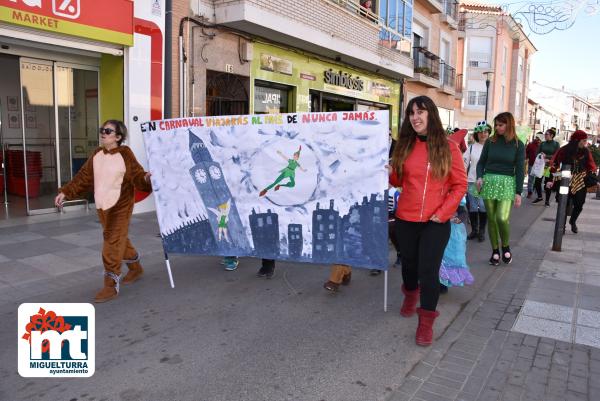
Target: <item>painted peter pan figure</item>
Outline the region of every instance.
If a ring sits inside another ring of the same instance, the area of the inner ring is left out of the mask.
[[[259,194],[260,197],[265,196],[268,191],[273,188],[276,192],[282,187],[287,187],[291,188],[295,186],[295,171],[297,167],[304,172],[308,171],[302,167],[298,162],[300,155],[301,149],[300,145],[299,148],[293,155],[292,159],[288,159],[282,152],[278,150],[277,153],[279,155],[288,162],[288,165],[280,171],[280,175],[276,178],[274,182],[262,190]],[[280,183],[286,178],[288,178],[288,181],[284,183]]]

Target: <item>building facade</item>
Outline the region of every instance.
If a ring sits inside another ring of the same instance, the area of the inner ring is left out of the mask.
[[[191,1],[190,19],[183,22],[181,46],[179,52],[186,55],[181,58],[177,69],[183,78],[173,84],[180,87],[180,115],[207,115],[366,110],[389,110],[392,133],[397,133],[401,111],[402,80],[413,75],[413,65],[411,57],[412,23],[412,2],[397,0],[372,2],[371,8],[366,8],[354,1],[302,0],[279,2],[262,0],[228,1]]]
[[[590,143],[597,143],[600,132],[600,106],[562,87],[558,88],[540,83],[536,81],[532,82],[530,96],[532,102],[529,113],[536,115],[540,110],[551,110],[553,117],[550,119],[555,121],[554,127],[558,128],[558,140],[566,142],[574,131],[580,129],[588,132],[588,139]],[[543,121],[538,118],[538,123],[542,125]]]
[[[499,6],[485,5],[478,3],[460,2],[460,15],[458,49],[459,65],[458,74],[461,78],[463,96],[457,103],[456,125],[462,128],[472,129],[478,121],[486,119],[486,107],[488,122],[501,112],[507,111],[513,114],[517,126],[528,127],[527,103],[529,88],[529,75],[532,56],[537,50],[517,22]]]
[[[107,119],[122,119],[129,128],[128,144],[141,162],[145,165],[145,156],[139,122],[163,118],[165,8],[162,1],[135,2],[128,0],[83,1],[71,2],[68,7],[53,7],[54,1],[2,0],[0,4],[0,113],[2,120],[0,146],[4,151],[0,194],[8,206],[7,216],[57,212],[53,201],[59,187],[68,182],[98,145],[98,126]],[[152,210],[153,202],[151,197],[137,204],[136,211]],[[80,205],[88,199],[80,199]]]
[[[454,126],[455,116],[456,78],[458,26],[457,3],[452,0],[415,0],[414,5],[412,27],[412,37],[413,77],[406,80],[405,91],[407,101],[419,95],[425,95],[431,98],[438,107],[441,119],[445,127]]]

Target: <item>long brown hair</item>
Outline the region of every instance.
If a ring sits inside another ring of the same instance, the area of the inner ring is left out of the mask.
[[[505,142],[510,142],[514,140],[516,145],[518,146],[518,141],[516,133],[516,127],[515,120],[513,116],[510,112],[503,112],[494,117],[494,130],[493,135],[489,138],[492,142],[496,142],[498,135],[495,130],[496,122],[504,123],[507,127],[504,134]]]
[[[431,165],[432,175],[437,178],[444,178],[449,174],[452,162],[451,157],[451,153],[446,134],[441,122],[438,109],[432,100],[426,96],[419,96],[410,100],[407,105],[405,113],[405,117],[401,127],[398,139],[392,157],[392,165],[399,178],[402,174],[402,167],[406,159],[414,147],[417,135],[409,120],[409,116],[414,114],[413,109],[414,104],[419,110],[424,110],[428,112],[427,123],[427,141],[428,159]]]

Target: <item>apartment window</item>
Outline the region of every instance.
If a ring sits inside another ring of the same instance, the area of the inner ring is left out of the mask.
[[[523,58],[520,56],[518,56],[517,79],[518,81],[522,81],[523,79]]]
[[[505,95],[505,86],[503,85],[501,86],[500,101],[500,102],[501,107],[504,103]]]
[[[467,104],[470,105],[476,105],[477,99],[477,92],[475,91],[468,91]]]
[[[478,105],[480,106],[484,106],[486,105],[487,97],[486,92],[478,92]]]
[[[485,106],[486,102],[486,92],[484,91],[468,91],[467,100],[467,104],[473,106]]]
[[[491,38],[487,37],[472,37],[469,43],[469,66],[476,68],[489,68],[491,65]]]
[[[379,0],[379,16],[383,26],[380,32],[380,39],[386,41],[399,41],[402,37],[411,38],[412,30],[412,21],[413,9],[412,0]]]
[[[508,50],[506,46],[504,46],[503,48],[503,52],[502,71],[502,75],[506,75],[507,59]]]

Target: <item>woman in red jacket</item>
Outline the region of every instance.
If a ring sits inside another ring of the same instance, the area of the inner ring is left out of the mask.
[[[433,322],[440,315],[436,310],[440,291],[439,278],[439,270],[443,254],[450,235],[450,220],[467,190],[467,179],[461,153],[457,145],[448,140],[440,119],[437,107],[431,99],[425,96],[419,96],[408,102],[406,114],[393,155],[389,180],[391,185],[401,189],[396,211],[396,233],[402,260],[403,292],[405,296],[400,312],[402,316],[409,317],[417,313],[420,318],[416,334],[416,343],[423,346],[431,345],[433,337]],[[420,308],[415,307],[420,297]]]

